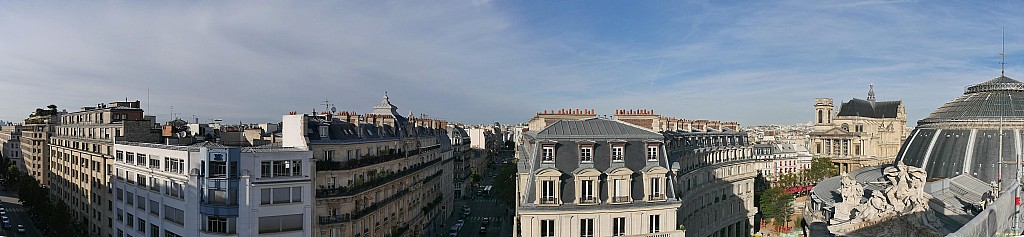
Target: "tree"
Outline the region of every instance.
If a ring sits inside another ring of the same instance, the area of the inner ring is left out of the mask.
[[[838,168],[832,164],[830,157],[816,157],[812,159],[811,167],[807,171],[807,180],[815,182],[820,181],[825,178],[832,177],[838,175]]]
[[[772,220],[776,226],[783,224],[792,213],[792,209],[793,195],[786,193],[781,187],[773,187],[762,192],[760,200],[760,205],[759,210],[765,220]]]
[[[494,189],[497,193],[497,197],[499,201],[503,201],[507,203],[513,203],[514,201],[516,189],[515,185],[516,185],[515,177],[517,170],[515,163],[509,162],[511,163],[501,164],[499,167],[498,173],[494,182]]]
[[[481,176],[478,174],[474,172],[475,173],[471,174],[471,183],[476,183],[480,182]]]

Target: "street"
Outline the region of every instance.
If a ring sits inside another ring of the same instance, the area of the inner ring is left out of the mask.
[[[11,229],[0,229],[0,236],[43,236],[41,232],[36,228],[31,220],[29,211],[20,204],[16,195],[6,191],[0,191],[0,201],[2,201],[2,205],[6,210],[7,215],[10,219],[12,227]],[[17,233],[17,225],[24,225],[26,229],[26,233]]]
[[[465,221],[464,225],[458,232],[457,236],[512,236],[512,221],[513,211],[509,209],[509,205],[501,203],[496,200],[496,195],[484,196],[486,195],[477,195],[474,188],[473,191],[468,193],[464,198],[457,199],[454,203],[455,210],[452,215],[445,223],[446,233],[450,233],[453,226],[460,220]],[[497,173],[496,165],[483,174],[481,178],[480,187],[493,185],[494,179],[493,175]],[[490,218],[486,233],[479,232],[482,225],[482,220],[486,217]],[[463,217],[463,206],[470,206],[471,211],[470,216]]]

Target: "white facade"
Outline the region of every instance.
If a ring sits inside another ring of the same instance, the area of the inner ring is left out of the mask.
[[[115,158],[112,181],[115,237],[134,236],[310,236],[312,232],[312,220],[311,152],[292,148],[225,148],[215,144],[207,146],[174,146],[139,143],[119,143],[114,146]]]
[[[487,135],[491,130],[488,128],[467,128],[466,131],[468,133],[470,141],[470,147],[474,149],[486,149],[487,141],[488,137]]]

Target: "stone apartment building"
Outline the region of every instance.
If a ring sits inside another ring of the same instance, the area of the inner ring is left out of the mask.
[[[82,222],[91,236],[113,236],[113,202],[110,178],[114,172],[114,141],[137,142],[160,142],[160,128],[154,124],[155,117],[145,116],[139,101],[120,101],[81,108],[83,110],[59,115],[59,125],[55,125],[54,132],[50,137],[49,164],[42,172],[47,173],[47,185],[53,198],[65,202],[74,212],[74,217]]]
[[[861,167],[871,166],[892,163],[899,151],[901,145],[908,136],[908,131],[906,127],[906,112],[902,101],[876,101],[873,85],[869,89],[867,100],[854,98],[847,102],[840,104],[838,112],[833,112],[834,106],[831,98],[816,98],[815,103],[815,115],[814,132],[810,132],[811,140],[810,152],[815,156],[824,157],[830,157],[841,173],[848,173]]]
[[[761,160],[753,155],[753,149],[746,133],[741,131],[738,123],[707,120],[687,120],[658,115],[651,110],[616,110],[612,117],[616,123],[656,133],[643,141],[661,141],[659,150],[666,160],[666,177],[669,182],[665,188],[670,201],[675,203],[672,220],[671,227],[662,227],[662,231],[684,228],[687,236],[749,236],[752,232],[753,218],[757,211],[753,198],[753,182],[760,167],[770,165],[771,160]],[[547,142],[557,149],[569,150],[586,144],[588,139],[574,137],[567,142],[556,139],[539,139],[537,134],[555,127],[555,123],[574,124],[583,121],[604,121],[592,110],[553,110],[540,113],[529,121],[529,130],[542,132],[527,132],[517,152],[517,157],[526,157],[520,159],[519,170],[537,170],[531,160],[536,160],[538,155],[543,159],[543,143]],[[519,225],[519,236],[537,236],[541,234],[551,234],[544,225],[530,218],[522,219],[523,215],[517,214]],[[652,233],[644,229],[648,222],[628,222],[633,226],[627,228],[630,232],[621,234],[632,236],[674,236],[676,232],[662,233]],[[517,180],[520,184],[520,199],[527,196],[536,175],[521,172]],[[557,236],[576,236],[572,226],[565,226],[564,219],[556,219],[559,224],[555,225]],[[621,233],[606,231],[616,229],[614,220],[610,225],[606,222],[599,223],[604,232],[594,236],[606,236]],[[570,132],[579,133],[602,131],[586,126],[568,126]],[[555,199],[541,199],[551,205],[567,209],[569,201],[559,201],[557,205],[551,204]],[[553,208],[544,213],[550,215],[572,212]],[[577,170],[554,180],[573,180]],[[571,191],[563,188],[568,181],[555,182],[558,191]],[[541,203],[532,203],[528,201],[517,202],[530,208]],[[611,188],[599,188],[598,192],[610,192]],[[567,156],[556,151],[555,158]],[[608,180],[599,180],[600,185],[607,185]],[[585,152],[581,149],[579,153],[566,155],[572,157]],[[555,167],[562,170],[560,163],[556,162]],[[633,213],[632,217],[645,215]],[[593,154],[603,154],[595,150]],[[641,158],[647,154],[637,154]],[[543,184],[538,188],[543,192]],[[609,139],[592,139],[596,141]]]
[[[19,124],[9,124],[0,126],[0,156],[9,160],[21,170],[26,172],[26,167],[22,156],[21,145],[21,138],[23,127]]]
[[[308,115],[294,114],[285,116],[282,126],[282,132],[286,137],[291,133],[301,133],[306,139],[315,159],[315,236],[432,236],[445,232],[440,225],[451,212],[455,193],[453,186],[455,175],[453,144],[450,140],[446,121],[399,115],[397,109],[386,96],[369,114],[358,114],[354,112],[326,113]]]
[[[453,169],[454,179],[453,184],[454,198],[461,198],[472,193],[472,191],[469,183],[471,174],[474,172],[473,165],[473,154],[470,147],[470,138],[467,132],[461,125],[453,124],[448,124],[447,133],[451,142],[453,155],[455,159]]]
[[[49,138],[54,132],[54,127],[60,125],[59,117],[65,113],[58,112],[55,105],[47,109],[38,109],[27,118],[22,125],[21,150],[27,173],[43,184],[47,184],[49,172]]]
[[[676,229],[677,211],[681,204],[677,196],[678,192],[673,184],[676,176],[670,171],[664,136],[654,131],[620,121],[598,118],[590,111],[573,111],[540,112],[529,124],[542,129],[532,129],[524,134],[523,141],[518,145],[517,154],[520,158],[518,163],[516,209],[514,220],[515,236],[683,236],[683,231]]]

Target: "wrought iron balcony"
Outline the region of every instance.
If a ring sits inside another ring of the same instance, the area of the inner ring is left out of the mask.
[[[598,202],[598,201],[595,197],[591,196],[585,196],[587,197],[582,197],[579,202],[581,204],[597,204]]]
[[[543,197],[541,198],[540,199],[540,203],[543,204],[558,204],[558,198],[552,197]]]
[[[652,195],[648,195],[648,200],[655,201],[663,201],[667,200],[667,195],[663,194],[650,194]]]
[[[630,202],[630,198],[627,196],[614,196],[616,197],[612,197],[612,202],[615,203],[625,203]]]

